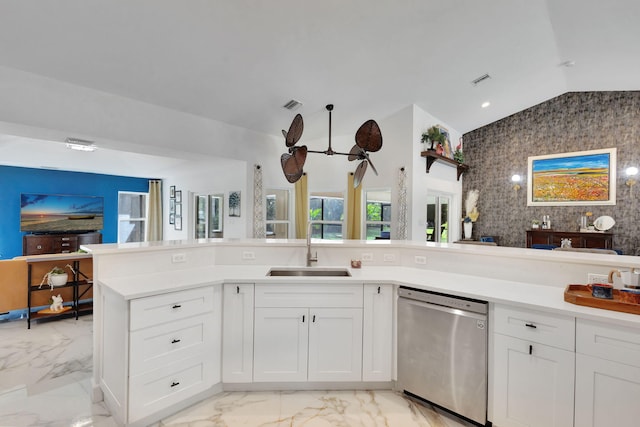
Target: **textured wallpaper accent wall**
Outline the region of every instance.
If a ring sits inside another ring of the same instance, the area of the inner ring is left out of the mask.
[[[470,189],[479,189],[480,195],[478,206],[480,216],[474,227],[474,237],[485,235],[499,236],[500,245],[519,247],[526,247],[526,230],[530,228],[531,221],[549,214],[553,230],[578,232],[580,215],[592,211],[595,217],[609,214],[617,223],[611,230],[614,234],[614,248],[622,250],[624,254],[633,255],[640,246],[640,183],[634,187],[632,196],[626,182],[625,169],[630,166],[640,167],[640,91],[620,91],[616,92],[573,92],[565,94],[463,135],[463,148],[466,162],[471,168],[463,177],[463,201]],[[526,199],[527,159],[532,156],[589,150],[617,146],[617,204],[613,206],[528,207]],[[515,192],[511,180],[513,173],[523,176],[522,190]]]

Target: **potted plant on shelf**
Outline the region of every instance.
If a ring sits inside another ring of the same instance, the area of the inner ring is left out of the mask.
[[[425,149],[430,151],[437,150],[439,146],[442,151],[442,143],[444,143],[446,138],[440,131],[440,129],[436,126],[432,126],[425,132],[423,132],[421,139],[424,145]]]
[[[45,274],[39,287],[40,287],[46,282],[51,288],[53,291],[53,288],[65,285],[68,281],[68,273],[62,268],[56,266],[51,270]]]

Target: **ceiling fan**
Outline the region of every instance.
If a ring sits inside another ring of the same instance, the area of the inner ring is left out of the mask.
[[[326,108],[329,113],[329,129],[328,148],[323,151],[309,150],[306,145],[296,146],[302,135],[304,126],[302,116],[298,113],[294,118],[288,131],[282,130],[288,152],[281,155],[281,164],[285,177],[290,183],[294,183],[300,179],[303,174],[303,167],[308,153],[318,153],[328,155],[347,155],[349,161],[361,160],[354,174],[354,188],[358,188],[369,164],[376,175],[379,175],[369,156],[369,152],[376,152],[381,149],[383,142],[380,129],[375,120],[369,120],[362,124],[355,134],[355,144],[348,153],[337,152],[332,149],[331,140],[331,116],[334,105],[329,103]]]

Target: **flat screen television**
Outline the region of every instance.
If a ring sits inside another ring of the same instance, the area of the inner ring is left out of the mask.
[[[21,232],[38,233],[59,233],[74,232],[74,233],[95,231],[103,229],[104,198],[96,196],[31,194],[21,194],[20,225]]]

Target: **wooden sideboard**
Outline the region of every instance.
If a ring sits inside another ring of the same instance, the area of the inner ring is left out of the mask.
[[[97,244],[102,243],[102,234],[99,232],[90,232],[87,233],[43,234],[28,234],[23,236],[23,256],[33,255],[76,252],[81,245],[90,244]]]
[[[560,247],[562,239],[571,239],[571,246],[575,248],[586,248],[613,249],[613,233],[601,232],[570,232],[551,230],[527,230],[527,247],[530,248],[534,245],[548,245]]]

